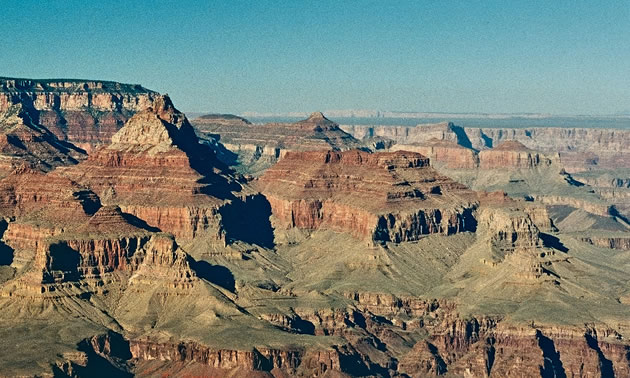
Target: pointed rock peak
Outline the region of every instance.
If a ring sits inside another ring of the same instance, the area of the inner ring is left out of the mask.
[[[129,223],[125,218],[120,208],[114,205],[102,206],[94,215],[93,215],[82,229],[83,232],[112,233],[134,233],[143,232],[143,230]]]
[[[311,128],[315,131],[333,130],[338,129],[338,124],[332,121],[327,118],[320,112],[313,112],[306,120],[300,121],[297,124],[303,127]]]
[[[324,115],[322,112],[313,112],[308,118],[307,120],[310,121],[321,121],[325,120],[329,121]]]
[[[184,149],[198,144],[198,140],[194,131],[184,114],[178,111],[173,105],[169,97],[167,95],[158,97],[152,106],[136,114],[128,120],[124,127],[119,130],[112,138],[113,149],[121,145],[131,145],[151,147],[158,146],[166,148],[176,145]]]

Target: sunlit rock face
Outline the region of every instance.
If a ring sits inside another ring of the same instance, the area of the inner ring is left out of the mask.
[[[401,151],[385,153],[370,153],[357,150],[342,152],[329,151],[317,152],[290,152],[259,179],[259,187],[271,204],[273,214],[286,226],[308,229],[327,228],[348,232],[360,239],[398,242],[416,240],[422,235],[437,233],[449,234],[475,229],[471,214],[476,205],[473,199],[473,193],[464,186],[440,175],[429,166],[429,159],[418,153]]]
[[[35,121],[47,128],[61,140],[70,142],[88,151],[99,145],[109,143],[112,137],[132,115],[152,105],[162,95],[137,85],[127,84],[105,81],[61,80],[40,80],[0,78],[0,112],[6,111],[16,103],[33,110]]]

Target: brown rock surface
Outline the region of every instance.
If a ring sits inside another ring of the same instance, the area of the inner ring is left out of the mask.
[[[369,137],[385,137],[401,144],[424,144],[432,138],[453,141],[462,146],[479,150],[483,150],[495,147],[506,141],[518,141],[528,148],[537,151],[547,154],[559,154],[559,159],[562,165],[570,172],[578,172],[593,169],[607,169],[630,168],[630,131],[615,129],[547,127],[525,128],[481,128],[456,126],[451,123],[442,123],[430,125],[404,126],[392,126],[342,125],[341,128],[358,139]]]
[[[307,119],[294,123],[284,123],[252,124],[248,121],[232,116],[227,119],[219,119],[215,117],[194,119],[193,123],[200,136],[218,140],[228,150],[238,155],[239,162],[246,167],[250,165],[254,173],[269,166],[274,163],[288,151],[335,150],[345,150],[358,147],[361,145],[357,140],[339,128],[339,125],[328,119],[320,112],[315,112]]]
[[[217,162],[212,151],[207,147],[199,144],[192,128],[183,114],[176,110],[167,96],[156,100],[154,106],[134,115],[119,132],[112,137],[112,143],[92,153],[87,160],[76,166],[57,170],[54,174],[68,177],[94,190],[101,198],[104,203],[119,205],[122,210],[143,220],[152,226],[180,237],[190,238],[214,226],[217,233],[216,237],[220,239],[218,211],[228,198],[233,198],[231,190],[240,190],[241,186],[230,176],[221,172],[222,164]]]
[[[467,188],[439,174],[429,167],[429,160],[422,155],[413,152],[369,153],[357,150],[343,152],[327,151],[309,152],[290,152],[277,164],[268,170],[259,180],[259,187],[271,204],[273,214],[286,226],[308,229],[327,228],[348,232],[361,239],[398,242],[416,240],[422,235],[434,233],[448,234],[470,230],[472,225],[466,223],[476,205],[472,199],[473,195]]]
[[[68,141],[88,150],[98,145],[109,143],[111,136],[116,133],[133,114],[150,106],[161,95],[137,85],[124,84],[106,81],[70,80],[40,80],[5,78],[0,78],[0,113],[5,111],[15,104],[20,104],[34,111],[34,119],[55,134],[61,141]]]
[[[501,169],[505,168],[520,169],[534,168],[543,165],[550,165],[553,161],[540,154],[530,150],[521,143],[517,141],[507,141],[494,148],[482,151],[479,154],[480,169]]]
[[[420,153],[430,158],[433,164],[437,163],[453,169],[472,169],[479,166],[479,158],[474,150],[458,145],[456,142],[448,140],[430,139],[426,143],[410,145],[406,144],[395,144],[389,150],[396,151],[400,150],[407,151],[412,151]]]
[[[75,147],[67,143],[62,142],[46,128],[35,123],[27,109],[21,103],[10,107],[4,113],[0,113],[0,176],[4,176],[18,167],[27,167],[46,172],[58,166],[75,164],[80,160],[85,158],[85,154]]]

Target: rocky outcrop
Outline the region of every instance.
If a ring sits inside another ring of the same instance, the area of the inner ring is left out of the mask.
[[[598,235],[582,236],[578,237],[579,240],[599,247],[606,248],[624,250],[630,250],[630,234],[624,233],[620,233],[616,234],[610,234]]]
[[[320,112],[315,112],[307,119],[294,123],[271,123],[262,125],[252,124],[242,119],[236,120],[232,117],[221,119],[215,117],[194,119],[193,123],[199,135],[204,138],[218,141],[236,156],[220,155],[226,163],[240,163],[243,169],[257,172],[267,168],[285,155],[287,151],[333,150],[344,150],[359,147],[361,143],[339,128],[339,125],[328,119]]]
[[[0,214],[5,217],[26,219],[38,224],[46,224],[61,227],[65,224],[86,220],[88,215],[93,214],[100,206],[100,202],[97,196],[92,192],[66,178],[43,173],[26,168],[19,168],[0,181]]]
[[[72,80],[44,80],[0,78],[0,113],[8,110],[12,105],[21,104],[26,108],[34,110],[34,120],[47,128],[61,140],[70,142],[88,150],[98,145],[109,143],[111,136],[115,134],[133,114],[152,105],[155,99],[161,96],[157,93],[146,89],[139,85],[124,84],[106,81]]]
[[[591,200],[573,197],[552,194],[548,195],[537,194],[531,196],[531,198],[543,204],[552,206],[555,205],[564,205],[583,210],[593,214],[605,217],[616,214],[615,206],[603,201]]]
[[[472,198],[474,194],[463,186],[434,171],[429,165],[429,160],[420,154],[411,152],[369,153],[357,150],[343,152],[290,152],[277,164],[266,172],[259,180],[259,188],[269,201],[274,216],[286,227],[309,229],[326,228],[347,232],[360,239],[399,242],[416,240],[423,235],[434,233],[450,234],[474,229],[474,221],[471,214],[476,205]]]
[[[558,153],[558,158],[562,166],[570,172],[578,172],[593,169],[607,169],[630,168],[630,150],[626,147],[630,145],[630,131],[624,130],[589,128],[569,128],[551,127],[529,128],[480,128],[455,126],[450,122],[430,125],[404,126],[366,126],[360,125],[348,126],[344,125],[340,127],[358,139],[373,137],[385,137],[401,144],[425,144],[432,139],[444,140],[454,142],[461,146],[481,151],[495,147],[506,141],[517,141],[530,149],[554,156]]]
[[[465,147],[457,143],[457,136],[446,139],[439,139],[433,138],[423,142],[417,142],[413,144],[395,144],[389,149],[393,151],[405,150],[418,152],[430,158],[435,167],[454,169],[530,169],[542,166],[548,166],[555,162],[559,162],[558,158],[549,157],[529,149],[517,141],[507,141],[493,148],[480,151]],[[447,138],[446,134],[441,138]]]
[[[479,152],[479,165],[481,169],[502,169],[506,168],[517,169],[529,169],[541,166],[547,166],[552,164],[552,160],[542,155],[527,148],[521,143],[517,141],[507,141],[494,148]]]
[[[471,169],[479,167],[479,156],[474,150],[458,145],[455,141],[435,139],[429,139],[426,143],[410,145],[408,144],[394,144],[389,150],[396,151],[400,150],[405,151],[412,151],[420,153],[430,158],[431,163],[441,165],[451,169]]]
[[[85,158],[84,153],[70,144],[62,142],[46,128],[36,123],[27,109],[21,103],[10,107],[4,113],[0,113],[0,177],[5,175],[20,167],[26,167],[44,172],[49,171],[58,166],[75,164],[80,160]]]
[[[455,125],[451,122],[442,122],[434,124],[420,124],[416,126],[369,126],[355,125],[349,126],[345,125],[339,126],[344,130],[358,139],[377,137],[383,137],[394,141],[399,144],[424,144],[432,140],[443,140],[453,142],[464,147],[471,147],[470,143],[467,139],[464,128]]]
[[[604,188],[630,188],[630,178],[628,175],[618,174],[613,171],[605,171],[602,173],[597,175],[589,172],[585,172],[581,174],[574,175],[575,179],[584,184],[595,187]]]
[[[90,188],[97,193],[105,204],[119,205],[123,211],[141,219],[151,226],[180,238],[191,238],[210,229],[214,230],[217,239],[222,239],[217,211],[230,199],[235,199],[232,191],[241,191],[241,185],[231,176],[223,172],[223,165],[215,159],[213,151],[206,146],[199,144],[191,125],[183,114],[176,110],[168,97],[156,99],[154,106],[134,115],[120,131],[112,137],[112,143],[92,153],[87,160],[76,166],[57,170],[55,174],[70,178]]]

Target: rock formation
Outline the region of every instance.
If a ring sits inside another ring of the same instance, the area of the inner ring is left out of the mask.
[[[29,111],[21,104],[12,106],[0,115],[0,176],[4,176],[19,167],[26,167],[46,172],[58,166],[74,164],[85,157],[84,153],[70,144],[62,142],[46,128],[35,123]]]
[[[472,199],[472,193],[463,186],[439,174],[429,167],[429,159],[417,153],[400,151],[389,153],[370,153],[357,150],[342,152],[290,152],[277,164],[268,170],[259,180],[259,187],[271,204],[273,214],[286,226],[308,229],[326,228],[348,232],[360,239],[399,242],[416,240],[423,235],[434,233],[451,234],[457,232],[475,230],[470,214],[476,206]]]
[[[215,117],[203,117],[193,120],[194,125],[201,137],[218,140],[225,148],[238,156],[224,159],[228,164],[237,161],[248,171],[255,173],[270,166],[289,151],[334,150],[344,150],[359,147],[360,143],[351,136],[340,129],[339,125],[329,120],[321,112],[315,112],[307,119],[294,123],[271,123],[262,125],[252,124],[248,121],[234,116],[222,119]]]
[[[616,169],[621,167],[630,168],[630,150],[626,147],[630,145],[630,131],[626,130],[587,128],[540,127],[534,128],[481,128],[456,126],[451,123],[441,123],[431,125],[403,126],[392,126],[342,125],[341,128],[358,139],[377,136],[385,137],[403,145],[416,144],[423,145],[432,138],[455,142],[461,146],[478,150],[483,150],[495,147],[504,142],[514,140],[533,150],[548,154],[557,154],[563,166],[570,172],[577,172],[593,169]]]
[[[37,81],[2,79],[2,100],[0,189],[0,371],[7,376],[242,376],[253,377],[328,376],[491,377],[516,376],[630,377],[629,267],[626,172],[620,169],[571,175],[562,170],[562,158],[547,152],[559,140],[531,143],[545,134],[541,131],[477,134],[449,123],[388,129],[386,138],[366,134],[378,153],[348,148],[359,144],[319,112],[296,124],[254,125],[238,117],[219,115],[201,117],[196,130],[166,96],[122,84],[87,81]],[[260,177],[249,182],[219,161],[235,157],[220,144],[232,136],[237,144],[256,146],[257,155],[270,145],[270,161],[280,160]],[[86,158],[54,134],[101,144]],[[587,144],[567,131],[566,152],[588,150]],[[94,123],[42,123],[47,116],[91,119]],[[615,153],[624,148],[602,134],[591,132],[579,136],[601,136],[599,142]],[[113,118],[112,129],[103,126]]]
[[[479,167],[479,157],[476,151],[462,146],[453,141],[437,139],[433,138],[424,143],[418,144],[394,144],[389,150],[396,151],[402,150],[405,151],[412,151],[420,153],[430,158],[432,164],[442,165],[448,168],[457,169],[473,169]]]
[[[217,162],[211,149],[199,143],[191,126],[183,114],[176,110],[168,97],[160,97],[155,100],[153,106],[137,113],[112,138],[112,143],[93,152],[86,161],[78,165],[57,170],[55,174],[71,178],[96,192],[104,203],[119,205],[122,210],[143,220],[151,226],[179,237],[189,239],[208,229],[213,228],[217,238],[223,238],[220,229],[219,209],[228,199],[233,198],[232,190],[239,191],[241,187],[234,178],[221,172],[223,165]]]
[[[521,143],[517,141],[507,141],[491,149],[482,151],[479,154],[480,168],[485,169],[504,169],[506,168],[521,169],[535,168],[541,165],[550,165],[552,161],[538,153],[530,150]]]
[[[6,78],[0,78],[0,113],[6,111],[14,104],[21,104],[26,108],[32,110],[35,122],[47,128],[61,140],[70,142],[86,150],[90,150],[97,145],[109,143],[111,136],[116,133],[133,114],[150,106],[160,95],[141,86],[105,81],[71,80],[41,80]]]

